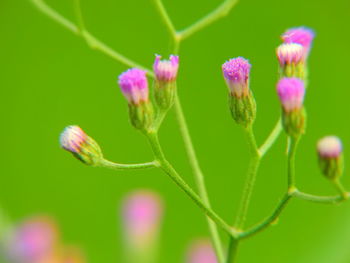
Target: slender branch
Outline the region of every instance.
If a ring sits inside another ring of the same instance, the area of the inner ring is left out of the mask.
[[[292,197],[291,193],[286,193],[276,208],[271,215],[262,222],[253,227],[252,228],[240,233],[239,238],[247,238],[260,232],[268,227],[274,223],[278,218]]]
[[[77,21],[78,27],[79,32],[81,33],[85,31],[85,23],[83,17],[81,8],[81,4],[80,0],[74,0],[74,9]]]
[[[259,147],[259,151],[262,157],[263,156],[266,154],[266,153],[272,146],[274,144],[281,133],[282,129],[282,124],[281,117],[277,122],[271,133],[269,135],[263,144]]]
[[[178,32],[178,37],[182,40],[187,38],[204,28],[213,23],[217,20],[227,15],[228,15],[231,10],[236,4],[239,0],[226,0],[219,6],[214,10],[201,19],[196,22],[190,26]]]
[[[115,170],[136,170],[141,169],[154,168],[159,167],[159,165],[157,161],[149,162],[145,163],[131,164],[125,164],[115,163],[105,159],[102,159],[98,165],[96,166],[103,167]]]
[[[162,2],[162,0],[153,0],[154,3],[158,11],[161,16],[161,17],[169,32],[173,39],[176,39],[177,37],[176,29],[175,28],[164,6]]]
[[[73,33],[79,36],[83,35],[86,41],[89,43],[90,47],[99,51],[119,62],[130,67],[136,67],[141,69],[147,72],[150,77],[154,77],[153,73],[150,69],[146,68],[124,56],[113,49],[98,39],[89,32],[85,30],[80,33],[79,28],[74,24],[49,6],[42,0],[30,0],[34,6],[36,6],[38,9],[40,11]]]
[[[236,238],[237,234],[236,230],[228,225],[223,219],[219,216],[209,207],[204,203],[201,199],[192,189],[181,177],[172,166],[166,159],[163,152],[159,142],[157,133],[147,133],[146,135],[148,139],[156,159],[159,163],[161,168],[174,182],[177,185],[190,197],[199,208],[201,208],[208,217],[231,236]]]
[[[228,254],[227,253],[226,263],[234,263],[237,253],[239,242],[239,240],[231,237],[229,241]]]
[[[349,198],[349,194],[341,183],[339,179],[340,178],[338,178],[333,181],[333,182],[335,186],[335,187],[340,194],[343,198],[345,200]]]
[[[326,204],[334,204],[339,203],[346,200],[350,195],[350,193],[347,193],[347,197],[346,199],[343,195],[331,196],[322,196],[314,195],[302,192],[298,190],[293,193],[293,195],[294,197],[307,201]]]
[[[299,140],[299,138],[290,138],[290,146],[288,152],[288,189],[291,189],[295,187],[295,157],[298,144]]]
[[[235,227],[242,230],[246,218],[250,202],[251,197],[255,183],[257,171],[260,163],[261,157],[258,151],[255,138],[253,131],[251,127],[244,130],[247,140],[251,154],[251,158],[248,171],[243,194],[240,207],[237,216]]]
[[[179,126],[180,132],[184,141],[185,146],[187,155],[195,178],[197,187],[199,192],[199,194],[205,204],[209,207],[211,207],[208,195],[206,188],[204,176],[197,157],[190,134],[186,120],[182,108],[178,95],[177,95],[175,99],[175,104],[174,104],[177,120]],[[219,234],[217,228],[213,222],[208,217],[208,225],[211,236],[213,243],[219,262],[224,262],[224,253],[221,242]]]

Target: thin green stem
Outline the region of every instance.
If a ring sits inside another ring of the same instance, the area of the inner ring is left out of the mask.
[[[290,146],[288,152],[288,189],[292,189],[295,188],[295,157],[298,144],[298,143],[300,139],[298,138],[294,138],[290,137]]]
[[[90,47],[101,52],[119,62],[130,67],[136,67],[141,69],[147,72],[150,77],[154,77],[153,73],[150,69],[146,68],[124,56],[113,49],[95,37],[89,32],[85,29],[81,34],[78,27],[70,21],[56,11],[48,5],[42,0],[30,0],[34,6],[36,6],[38,9],[40,11],[64,27],[73,33],[79,36],[83,35],[84,39],[89,43]]]
[[[159,167],[159,165],[157,161],[149,162],[145,163],[131,164],[125,164],[115,163],[105,159],[102,159],[98,165],[99,167],[103,167],[115,170],[136,170],[141,169],[154,168]]]
[[[349,197],[349,193],[347,193],[347,197],[345,199],[343,195],[331,196],[322,196],[314,195],[302,192],[298,190],[293,193],[293,195],[294,197],[307,201],[318,203],[329,204],[335,204],[344,201]]]
[[[250,162],[247,176],[240,206],[237,216],[235,226],[238,230],[243,229],[248,210],[253,190],[255,183],[257,173],[261,158],[256,143],[255,137],[251,126],[250,128],[244,129],[251,155],[251,159]]]
[[[189,37],[195,33],[199,31],[213,23],[217,20],[227,15],[228,15],[231,10],[236,4],[239,0],[226,0],[219,6],[214,10],[193,24],[186,28],[178,32],[178,37],[182,40],[183,40]]]
[[[175,28],[164,6],[162,2],[162,0],[153,0],[158,11],[161,16],[161,17],[169,32],[173,39],[176,39],[177,37],[176,29]]]
[[[203,210],[203,211],[209,218],[230,235],[234,237],[237,237],[237,232],[231,227],[219,216],[209,207],[204,203],[201,199],[192,189],[181,177],[172,166],[166,159],[160,145],[157,133],[151,133],[146,134],[156,159],[159,163],[161,168],[173,181],[177,185],[186,193],[199,208]]]
[[[239,242],[239,240],[234,238],[230,237],[229,243],[228,252],[226,260],[226,263],[234,263],[237,253]]]
[[[259,147],[259,151],[261,155],[263,157],[272,146],[274,144],[281,133],[282,129],[282,121],[280,117],[272,131],[267,138],[263,144]]]
[[[187,124],[178,95],[175,97],[175,102],[174,106],[178,124],[185,146],[188,158],[196,181],[196,185],[198,189],[200,196],[205,204],[209,207],[211,207],[208,195],[206,188],[204,176],[201,168],[199,164],[197,156],[195,151]],[[213,223],[208,217],[208,225],[212,240],[219,262],[224,262],[224,253],[217,227]]]
[[[279,203],[278,205],[271,215],[263,221],[250,229],[240,233],[239,238],[247,238],[252,236],[265,229],[274,223],[278,218],[292,197],[291,193],[286,193]]]
[[[339,179],[337,179],[333,181],[334,184],[338,192],[340,193],[344,200],[348,199],[349,198],[349,194],[341,183]]]
[[[74,7],[75,15],[77,20],[78,28],[79,32],[81,33],[85,31],[85,25],[83,17],[81,8],[81,4],[80,0],[74,0]]]

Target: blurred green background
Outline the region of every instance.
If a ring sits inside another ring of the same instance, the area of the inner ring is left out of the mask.
[[[60,149],[57,138],[64,127],[71,124],[78,124],[101,144],[106,157],[115,161],[130,163],[151,160],[152,155],[145,138],[132,128],[128,121],[127,106],[116,83],[117,76],[127,68],[100,53],[90,50],[84,42],[36,10],[28,0],[0,0],[0,72],[1,98],[0,109],[2,118],[1,183],[0,198],[2,206],[14,221],[39,213],[50,214],[58,220],[65,243],[79,245],[84,251],[89,262],[120,262],[122,244],[119,213],[120,201],[125,194],[134,189],[147,188],[160,192],[166,203],[166,214],[163,228],[161,262],[183,262],[185,250],[193,239],[208,236],[206,222],[201,212],[161,171],[118,172],[85,166]],[[249,158],[241,130],[233,123],[227,108],[227,92],[220,70],[221,64],[230,57],[241,56],[249,58],[252,64],[251,85],[258,103],[258,116],[255,127],[257,139],[262,142],[279,116],[279,107],[275,91],[277,64],[274,48],[280,43],[279,36],[288,27],[304,25],[314,28],[317,34],[310,60],[310,86],[307,93],[308,128],[299,148],[297,159],[297,182],[301,190],[317,194],[334,194],[332,187],[318,172],[315,144],[319,137],[329,134],[337,134],[343,139],[346,154],[350,155],[349,92],[350,0],[295,0],[291,1],[271,0],[241,0],[230,15],[184,41],[180,52],[181,64],[178,87],[195,146],[204,171],[213,206],[227,221],[232,221],[240,197]],[[321,205],[294,200],[281,217],[278,225],[249,240],[242,242],[237,262],[334,263],[350,263],[350,202],[337,206]],[[170,43],[167,32],[150,0],[82,0],[83,11],[88,29],[99,38],[127,56],[150,67],[156,54],[169,55]],[[283,134],[264,160],[260,170],[251,206],[248,223],[252,224],[268,215],[276,205],[286,186],[285,139]],[[177,169],[190,184],[194,183],[173,112],[170,112],[162,128],[160,137],[166,153]],[[177,28],[182,29],[215,8],[222,0],[201,1],[197,0],[163,0]],[[74,21],[72,0],[48,0],[50,4],[70,19]],[[346,174],[343,179],[345,185],[350,189],[350,179]]]

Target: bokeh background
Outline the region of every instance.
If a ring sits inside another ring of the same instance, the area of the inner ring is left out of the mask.
[[[208,236],[206,222],[200,210],[160,171],[118,172],[85,166],[60,149],[57,138],[64,127],[71,124],[78,124],[100,143],[106,157],[115,161],[130,163],[151,160],[152,155],[145,138],[132,128],[128,121],[127,106],[116,83],[117,76],[127,67],[100,53],[90,50],[84,42],[39,12],[26,0],[0,0],[0,25],[1,145],[1,165],[0,204],[14,222],[35,214],[47,214],[57,218],[65,243],[80,245],[89,262],[120,262],[122,245],[120,221],[120,202],[124,195],[133,189],[146,188],[158,191],[165,200],[166,208],[161,247],[161,262],[184,262],[184,253],[192,239]],[[308,128],[299,148],[297,159],[297,182],[301,190],[317,194],[335,194],[333,187],[319,174],[315,149],[316,139],[328,134],[338,134],[343,140],[346,154],[350,155],[349,95],[350,27],[350,0],[295,0],[291,1],[271,0],[241,0],[229,16],[217,22],[184,42],[181,49],[181,68],[178,83],[179,94],[206,179],[213,206],[227,221],[232,221],[238,205],[249,157],[242,133],[230,117],[227,105],[226,88],[220,72],[221,63],[232,57],[241,56],[249,58],[252,64],[251,85],[258,103],[258,116],[255,127],[257,139],[261,143],[273,126],[279,115],[279,107],[275,91],[277,75],[276,46],[280,43],[279,36],[288,27],[304,25],[314,28],[317,34],[310,59],[310,84],[307,95]],[[282,216],[278,225],[251,239],[243,242],[238,257],[238,262],[350,263],[350,202],[339,206],[321,205],[293,200]],[[170,43],[167,32],[150,0],[123,1],[119,0],[83,0],[82,5],[87,27],[96,36],[127,56],[150,67],[155,53],[169,55]],[[254,223],[268,215],[277,203],[286,186],[285,139],[283,134],[264,160],[259,173],[249,215],[249,224]],[[161,141],[169,159],[188,182],[195,185],[173,112],[170,112],[161,130]],[[176,0],[163,0],[177,28],[182,29],[215,8],[222,1]],[[74,20],[72,0],[48,0],[49,4],[56,8],[69,19]],[[345,174],[343,183],[350,189],[350,178]]]

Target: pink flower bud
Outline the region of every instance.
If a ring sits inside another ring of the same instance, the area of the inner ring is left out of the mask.
[[[317,145],[317,149],[320,157],[323,158],[327,159],[332,158],[337,158],[341,155],[342,151],[342,145],[341,141],[338,137],[334,136],[326,136],[319,140]]]
[[[163,209],[161,201],[159,197],[154,193],[150,191],[143,190],[134,192],[127,196],[123,203],[123,218],[126,238],[129,243],[134,246],[146,246],[153,240],[157,237],[162,217]]]
[[[303,106],[303,102],[305,93],[304,82],[297,78],[281,78],[277,85],[277,91],[280,101],[285,112],[292,112],[292,111],[301,109]]]
[[[227,84],[230,90],[231,94],[239,98],[243,96],[243,97],[249,95],[249,75],[251,66],[247,60],[241,57],[231,59],[223,64],[222,67],[223,74]]]
[[[172,82],[176,80],[179,64],[179,57],[177,56],[171,55],[168,60],[161,60],[161,56],[157,55],[153,66],[154,72],[157,80],[163,82]]]
[[[192,245],[189,251],[187,263],[216,263],[218,262],[216,258],[216,256],[212,247],[209,241],[205,241],[201,240],[202,241],[198,241]]]
[[[315,35],[314,31],[309,28],[303,27],[300,27],[296,28],[292,28],[288,30],[281,36],[282,40],[286,43],[296,43],[302,45],[304,48],[304,53],[306,58],[308,56],[312,43],[313,39]]]
[[[60,144],[62,148],[73,153],[79,153],[82,151],[82,147],[85,142],[87,138],[87,136],[83,130],[78,126],[74,125],[70,126],[67,126],[61,134],[60,139]]]
[[[296,65],[304,61],[304,53],[303,48],[304,47],[299,44],[293,43],[284,43],[286,44],[281,44],[277,49],[276,51],[279,62],[281,67],[284,67],[285,65],[294,64]]]
[[[121,88],[122,92],[128,101],[129,103],[138,105],[142,102],[148,101],[149,93],[148,88],[148,84],[146,76],[146,72],[142,70],[135,68],[133,68],[126,71],[119,76],[119,78],[118,83]]]

